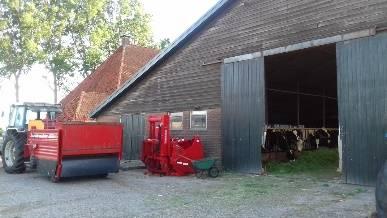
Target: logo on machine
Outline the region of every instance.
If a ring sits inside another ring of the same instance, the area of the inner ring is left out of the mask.
[[[188,163],[183,162],[179,161],[178,161],[177,164],[185,166],[188,166],[190,164]]]
[[[58,139],[58,134],[56,133],[32,133],[31,136],[31,138],[44,139]]]

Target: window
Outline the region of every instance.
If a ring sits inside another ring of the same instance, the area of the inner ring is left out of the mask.
[[[9,126],[14,126],[15,121],[16,117],[16,109],[12,107],[9,114],[10,114],[9,117],[9,123],[8,121]]]
[[[25,108],[23,107],[17,107],[14,112],[15,113],[13,121],[14,121],[14,127],[24,127],[23,121],[24,117]]]
[[[33,111],[29,110],[27,110],[26,115],[25,125],[26,124],[30,123],[28,122],[32,120],[37,120],[38,118],[38,112]]]
[[[40,112],[40,119],[45,120],[55,120],[56,118],[56,112],[50,112],[42,111],[44,112]]]
[[[190,121],[190,125],[191,129],[207,129],[207,111],[192,111],[191,114]]]
[[[183,112],[178,112],[180,113],[171,113],[170,118],[171,116],[171,130],[183,130]]]

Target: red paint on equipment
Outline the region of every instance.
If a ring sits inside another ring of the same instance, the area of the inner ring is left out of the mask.
[[[62,163],[64,159],[89,158],[101,157],[108,156],[117,157],[117,161],[121,159],[122,151],[122,134],[123,128],[121,124],[105,123],[96,123],[79,122],[75,123],[57,123],[54,129],[48,129],[40,130],[32,129],[28,134],[28,139],[25,151],[25,155],[32,156],[37,160],[52,161],[56,163],[55,176],[57,178],[61,178],[62,172]]]
[[[192,163],[193,160],[199,160],[204,158],[203,145],[199,137],[195,136],[192,140],[178,139],[171,139],[170,132],[170,119],[169,115],[160,116],[151,116],[148,118],[149,126],[149,138],[144,141],[141,158],[150,173],[178,176],[183,176],[189,174],[194,173],[194,169]]]

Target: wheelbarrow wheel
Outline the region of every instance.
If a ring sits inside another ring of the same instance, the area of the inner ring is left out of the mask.
[[[204,177],[204,173],[205,174],[203,170],[198,170],[195,172],[195,176],[200,179]]]
[[[211,167],[208,172],[209,177],[214,178],[218,177],[219,175],[219,169],[216,167]]]
[[[60,179],[58,176],[54,175],[51,175],[53,176],[50,176],[50,179],[52,183],[57,183],[61,180]]]

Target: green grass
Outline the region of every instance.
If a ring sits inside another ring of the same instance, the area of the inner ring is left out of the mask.
[[[268,173],[276,175],[281,174],[279,175],[287,174],[291,175],[296,174],[300,174],[300,173],[304,174],[317,175],[322,174],[337,175],[336,170],[338,166],[339,158],[337,149],[320,148],[319,150],[315,151],[303,151],[300,157],[294,162],[283,163],[273,162],[267,164],[266,169]]]

